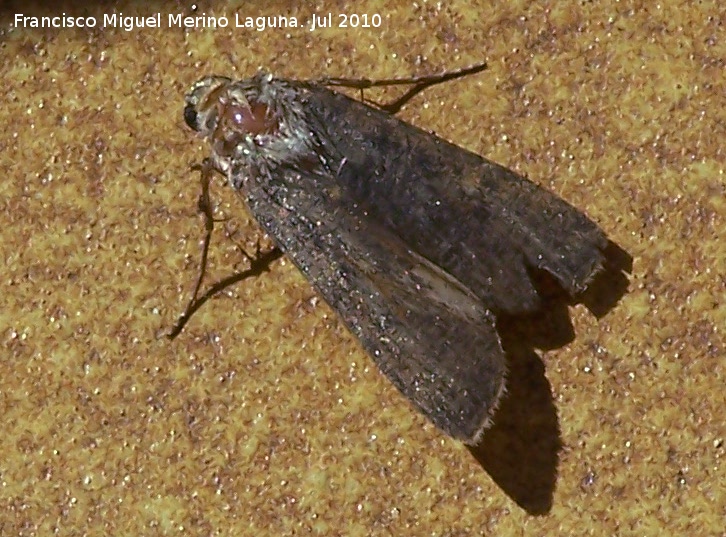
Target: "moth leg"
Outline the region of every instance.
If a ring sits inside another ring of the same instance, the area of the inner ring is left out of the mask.
[[[314,84],[329,86],[340,86],[361,89],[367,89],[372,87],[376,87],[398,85],[424,85],[428,86],[433,85],[484,71],[487,67],[486,61],[469,67],[453,71],[446,72],[434,75],[426,75],[414,77],[373,80],[367,79],[333,78],[335,77],[324,78],[313,81]]]
[[[214,226],[213,207],[211,201],[209,192],[212,175],[215,170],[212,161],[207,158],[200,164],[196,164],[192,166],[192,170],[200,172],[200,178],[201,192],[198,201],[198,211],[203,214],[205,222],[205,233],[203,241],[202,251],[197,278],[191,297],[183,313],[179,318],[177,322],[167,335],[168,339],[174,339],[181,331],[193,312],[197,310],[194,306],[205,275],[208,258],[208,253]]]
[[[314,82],[325,86],[338,86],[356,88],[362,90],[375,87],[402,85],[413,85],[406,93],[391,103],[383,105],[371,101],[363,100],[372,103],[378,108],[393,115],[397,113],[412,97],[430,86],[484,71],[487,67],[486,61],[466,68],[434,75],[430,75],[415,77],[376,80],[364,79],[324,78]]]
[[[421,83],[410,88],[407,92],[397,99],[387,104],[376,104],[377,107],[383,111],[393,115],[399,112],[404,105],[413,97],[424,89],[433,84],[429,83]]]
[[[255,250],[254,254],[248,253],[240,244],[236,244],[238,252],[252,265],[255,261],[257,259],[263,256],[262,249],[261,240],[258,238],[255,245]],[[271,248],[275,249],[276,247]]]
[[[258,239],[254,257],[238,246],[244,257],[249,260],[250,265],[248,269],[231,275],[216,282],[200,297],[199,294],[206,270],[209,249],[215,222],[210,194],[210,185],[213,174],[216,170],[210,159],[204,159],[203,163],[192,166],[193,170],[200,172],[201,193],[198,202],[198,209],[204,215],[205,223],[205,235],[203,240],[202,251],[197,278],[192,295],[184,311],[167,335],[170,340],[179,335],[193,314],[212,297],[230,286],[249,277],[257,276],[268,270],[270,263],[283,256],[281,249],[275,247],[265,253],[261,253],[261,245]]]

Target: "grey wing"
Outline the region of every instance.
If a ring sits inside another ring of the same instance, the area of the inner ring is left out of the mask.
[[[538,295],[530,276],[529,269],[547,270],[571,295],[583,292],[602,266],[607,239],[599,227],[581,212],[554,194],[509,170],[376,109],[323,88],[310,88],[307,102],[308,118],[319,132],[326,132],[320,139],[327,153],[337,156],[340,166],[336,179],[352,200],[366,207],[379,220],[419,253],[459,279],[496,313],[522,314],[540,307]]]
[[[279,189],[279,182],[262,179],[252,180],[244,188],[248,204],[259,221],[336,311],[397,388],[443,431],[466,442],[475,442],[487,424],[504,387],[505,360],[492,314],[470,290],[455,278],[413,251],[399,238],[365,213],[337,202],[324,188],[296,191],[291,186],[302,180],[288,177],[283,182],[287,187]]]

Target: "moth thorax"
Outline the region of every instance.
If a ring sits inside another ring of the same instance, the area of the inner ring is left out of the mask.
[[[279,126],[276,120],[270,115],[268,106],[259,102],[251,102],[247,105],[240,103],[231,103],[224,107],[222,121],[227,123],[231,126],[234,125],[234,129],[254,136],[268,134],[274,134],[279,130]]]

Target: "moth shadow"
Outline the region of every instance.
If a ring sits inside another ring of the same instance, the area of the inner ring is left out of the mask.
[[[497,326],[508,361],[507,391],[494,417],[494,425],[486,431],[481,442],[469,448],[470,452],[505,493],[531,515],[545,515],[551,510],[556,483],[558,459],[562,443],[556,408],[552,396],[551,386],[545,374],[545,365],[534,349],[549,350],[559,348],[572,341],[575,336],[568,309],[573,303],[583,303],[598,319],[610,311],[627,290],[628,279],[624,272],[632,272],[632,257],[612,242],[606,250],[604,269],[590,285],[586,293],[574,300],[565,293],[548,274],[537,272],[531,274],[542,299],[542,307],[534,314],[523,316],[499,316]]]
[[[604,269],[595,278],[586,291],[580,298],[579,302],[585,305],[597,318],[601,318],[614,307],[627,290],[630,281],[626,275],[632,273],[633,263],[633,257],[611,240],[604,251],[605,257]]]

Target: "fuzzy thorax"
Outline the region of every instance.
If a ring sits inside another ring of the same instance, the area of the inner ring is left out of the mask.
[[[187,94],[184,116],[186,122],[190,127],[209,139],[212,147],[212,159],[216,168],[231,179],[232,170],[242,168],[251,174],[268,172],[280,165],[293,164],[310,156],[314,149],[314,143],[301,103],[300,94],[302,90],[285,81],[262,72],[251,78],[237,81],[225,77],[213,76],[198,81]]]

